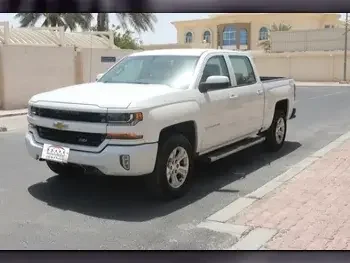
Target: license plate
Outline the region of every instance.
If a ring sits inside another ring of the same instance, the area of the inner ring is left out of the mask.
[[[68,161],[70,149],[65,147],[57,146],[48,144],[44,144],[41,157],[43,159],[61,163],[67,163]]]

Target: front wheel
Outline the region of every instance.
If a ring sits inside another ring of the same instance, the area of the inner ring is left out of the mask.
[[[149,189],[151,193],[162,199],[173,199],[181,197],[186,194],[190,187],[192,182],[193,172],[193,150],[192,146],[186,137],[180,134],[173,135],[170,135],[167,139],[160,141],[155,169],[153,173],[145,178]]]
[[[276,110],[274,116],[273,121],[271,125],[266,134],[266,136],[265,145],[268,151],[272,151],[273,152],[277,151],[281,149],[284,143],[286,135],[287,127],[286,115],[284,111],[278,110]]]

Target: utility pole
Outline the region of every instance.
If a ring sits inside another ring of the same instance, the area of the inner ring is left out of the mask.
[[[348,33],[348,13],[346,13],[345,28],[345,40],[344,44],[345,42],[344,51],[344,75],[343,73],[344,78],[344,82],[348,81],[347,80],[347,75],[346,77],[347,69],[347,51],[348,45],[347,41]]]

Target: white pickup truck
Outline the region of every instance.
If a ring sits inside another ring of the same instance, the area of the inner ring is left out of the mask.
[[[45,161],[50,169],[61,177],[68,177],[82,175],[91,170],[107,175],[116,176],[144,176],[147,186],[160,197],[169,199],[183,196],[190,188],[194,174],[194,161],[198,159],[212,162],[259,143],[264,143],[268,150],[277,151],[282,147],[286,136],[287,120],[295,118],[295,105],[296,87],[292,79],[273,77],[259,77],[252,59],[247,52],[205,49],[180,49],[178,50],[161,50],[140,52],[129,55],[118,62],[94,82],[62,88],[33,96],[29,102],[28,119],[29,125],[25,140],[29,154],[37,160]]]

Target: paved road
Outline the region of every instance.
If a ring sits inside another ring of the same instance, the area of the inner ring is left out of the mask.
[[[239,197],[253,191],[336,138],[350,129],[350,88],[323,87],[305,88],[300,87],[298,91],[297,118],[290,122],[286,145],[280,153],[274,154],[263,153],[260,145],[227,158],[197,171],[197,182],[192,192],[185,198],[168,203],[158,202],[147,198],[141,181],[134,178],[125,179],[109,177],[87,177],[85,181],[73,182],[63,182],[47,169],[44,163],[36,162],[28,157],[24,146],[25,116],[14,119],[0,119],[4,123],[9,125],[10,132],[0,134],[1,175],[0,180],[0,248],[5,249],[223,249],[231,246],[237,241],[230,235],[196,227],[205,218],[224,207]]]

